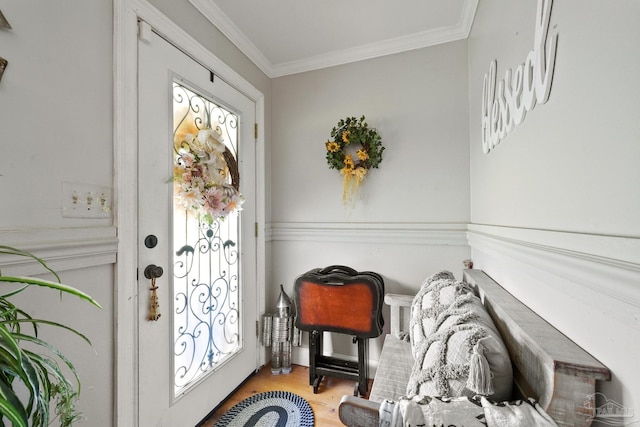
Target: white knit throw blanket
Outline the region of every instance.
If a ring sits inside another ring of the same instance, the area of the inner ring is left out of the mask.
[[[532,399],[498,403],[491,402],[485,397],[480,398],[484,411],[488,427],[506,427],[525,426],[548,427],[557,427],[557,425],[551,417],[540,406],[536,401]]]
[[[444,398],[422,397],[416,396],[412,398],[401,398],[398,402],[388,401],[383,402],[384,410],[381,405],[380,427],[450,426],[481,427],[557,427],[557,425],[549,415],[533,399],[499,403],[491,402],[484,397],[471,399],[467,398]]]

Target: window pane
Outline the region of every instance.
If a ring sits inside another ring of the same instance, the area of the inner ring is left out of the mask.
[[[174,176],[173,245],[175,249],[173,268],[173,324],[175,395],[183,394],[189,387],[220,366],[241,348],[240,325],[240,301],[239,236],[240,215],[236,211],[221,219],[189,207],[196,204],[191,199],[206,191],[198,179],[207,179],[197,175],[202,171],[221,174],[228,183],[232,184],[233,171],[211,151],[209,156],[201,157],[193,147],[202,148],[202,140],[198,140],[198,134],[201,130],[212,129],[218,134],[230,153],[237,159],[237,116],[179,83],[173,82],[174,139]],[[200,169],[192,166],[194,162],[206,163],[206,168]]]

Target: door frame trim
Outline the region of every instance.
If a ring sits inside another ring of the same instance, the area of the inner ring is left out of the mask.
[[[137,177],[137,111],[138,107],[137,86],[137,67],[138,20],[143,20],[166,39],[205,66],[213,70],[229,84],[255,102],[258,131],[256,142],[256,219],[259,230],[256,243],[257,305],[257,318],[265,309],[266,267],[265,223],[266,217],[264,116],[265,112],[264,95],[240,75],[153,6],[145,0],[114,0],[113,54],[114,58],[114,130],[114,220],[119,241],[115,271],[114,304],[114,346],[115,366],[113,392],[115,425],[138,426],[137,318],[137,306]],[[259,351],[256,367],[264,363],[264,353]]]

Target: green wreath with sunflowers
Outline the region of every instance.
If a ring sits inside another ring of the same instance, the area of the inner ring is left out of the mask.
[[[333,127],[330,139],[325,143],[326,149],[326,159],[330,169],[337,169],[343,177],[343,203],[348,203],[364,179],[369,169],[378,167],[382,160],[382,154],[385,148],[382,144],[381,138],[376,129],[369,127],[364,115],[359,119],[348,117],[339,121],[337,127]]]

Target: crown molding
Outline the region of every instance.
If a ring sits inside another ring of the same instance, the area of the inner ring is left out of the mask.
[[[261,52],[244,34],[222,11],[212,0],[188,0],[194,7],[219,30],[243,53],[259,68],[268,76],[271,77],[273,66],[271,63]]]
[[[277,77],[351,63],[436,45],[454,41],[466,38],[468,34],[459,25],[435,30],[427,31],[384,41],[328,53],[286,63],[274,65],[272,69],[272,77]]]
[[[278,64],[272,64],[260,51],[218,7],[212,0],[189,0],[189,2],[215,26],[243,53],[270,78],[278,77],[355,62],[450,42],[468,38],[479,0],[466,0],[459,22],[455,26],[417,33],[402,37],[342,50],[294,61]]]

